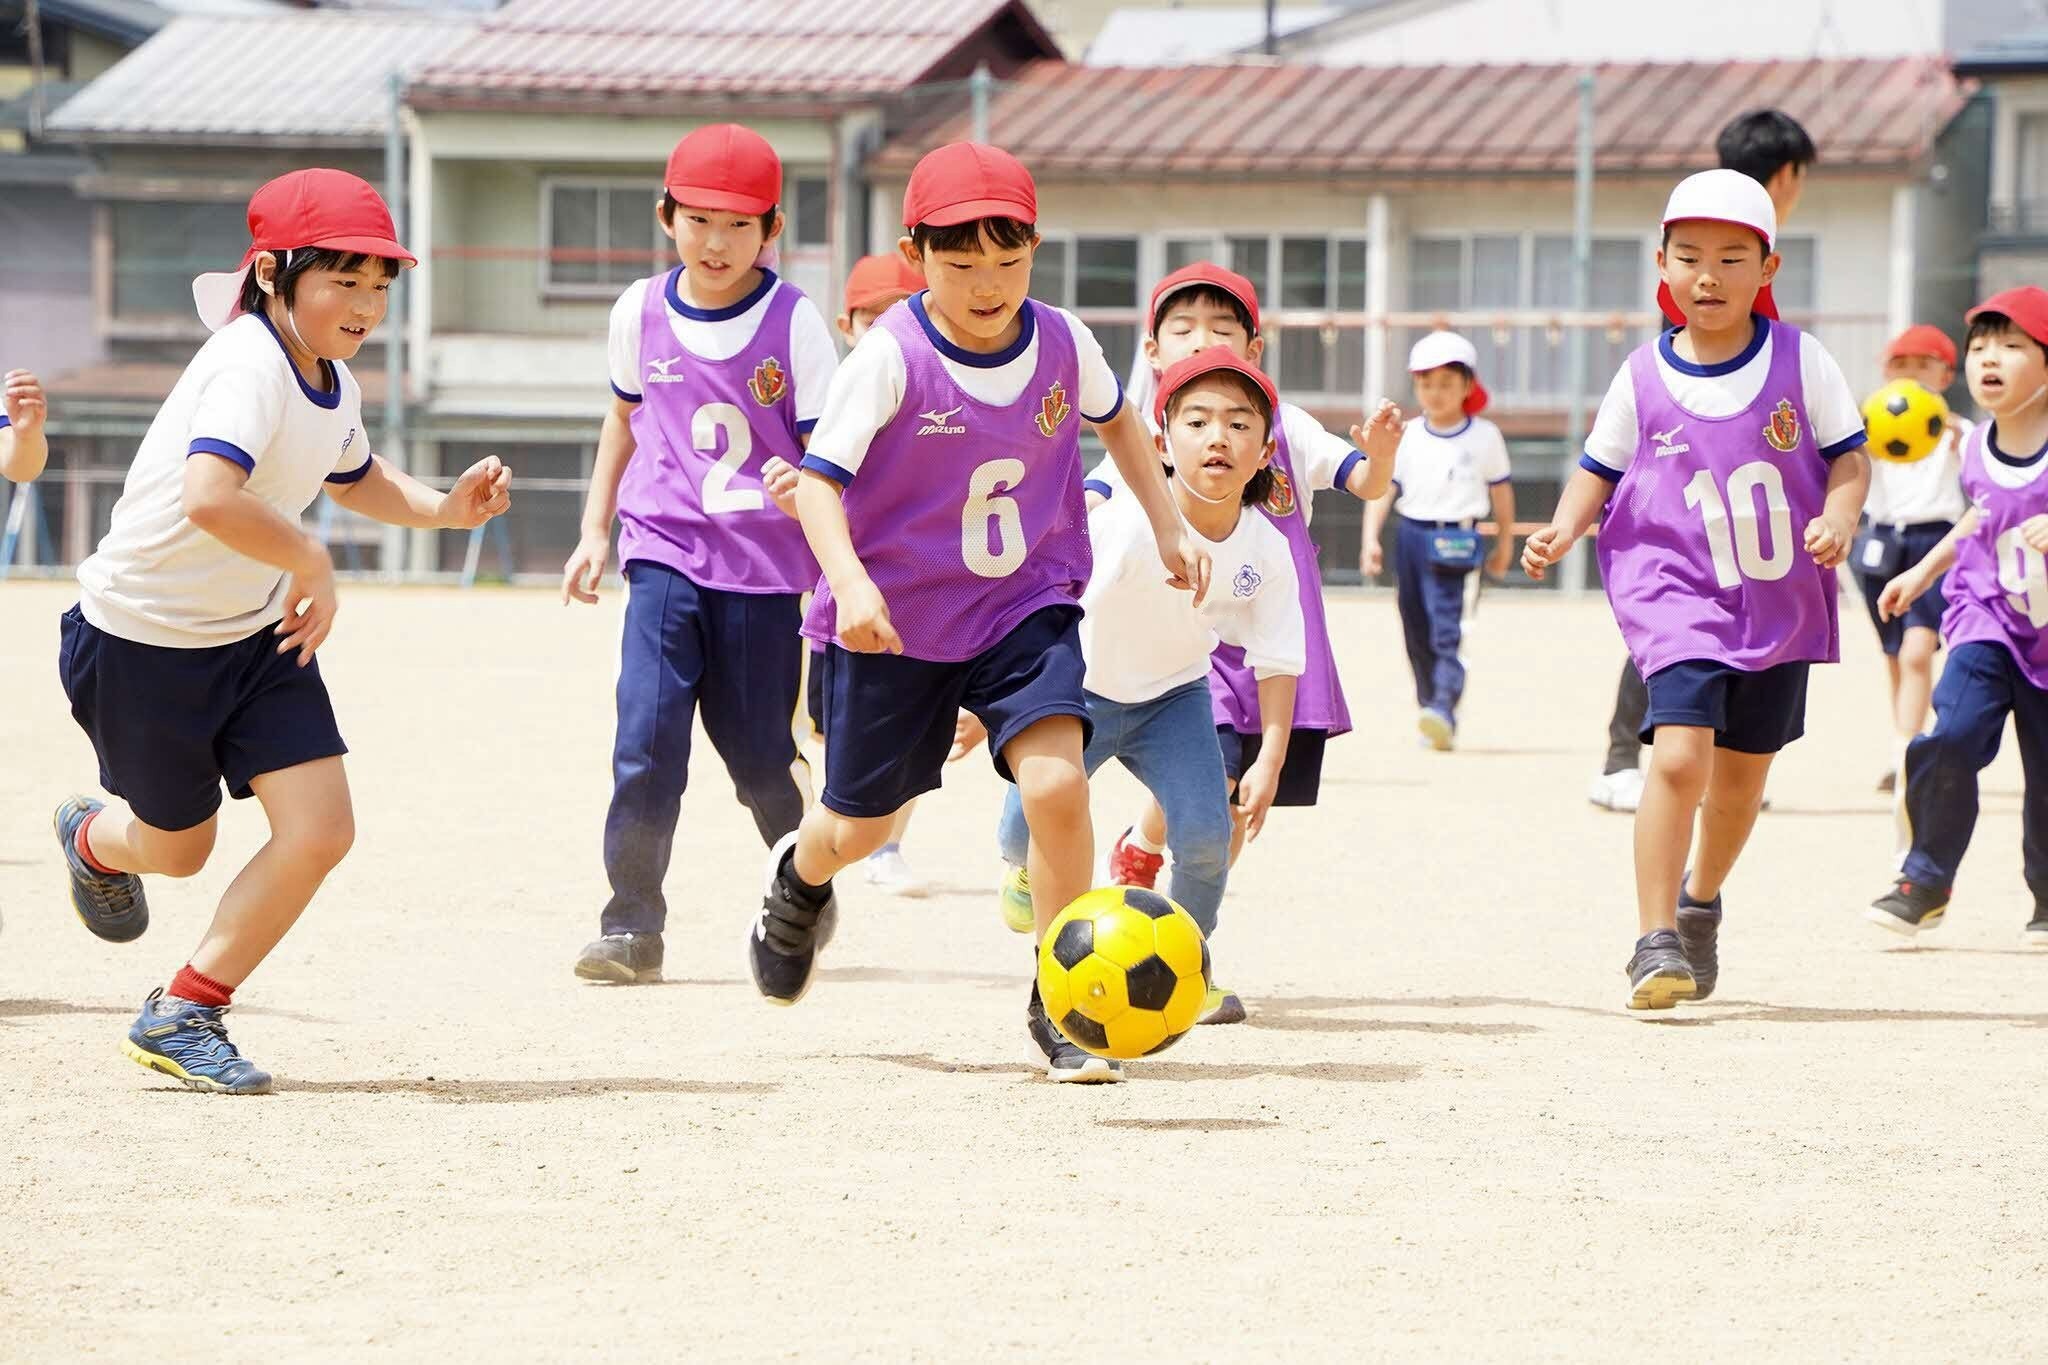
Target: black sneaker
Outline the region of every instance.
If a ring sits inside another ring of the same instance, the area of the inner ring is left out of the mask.
[[[758,991],[772,1003],[791,1006],[801,999],[810,986],[817,953],[831,938],[836,927],[836,898],[828,887],[822,906],[809,907],[794,894],[782,872],[786,860],[792,855],[798,834],[793,831],[773,846],[760,913],[749,936],[750,967]]]
[[[104,808],[102,803],[90,797],[74,796],[61,803],[53,815],[53,826],[66,860],[72,905],[79,919],[94,934],[107,942],[124,943],[138,938],[148,927],[149,911],[141,877],[127,872],[100,873],[87,864],[77,847],[77,831],[89,817]]]
[[[2024,941],[2028,947],[2048,949],[2048,901],[2036,902],[2033,917],[2024,930]]]
[[[1677,934],[1671,930],[1656,930],[1638,940],[1626,970],[1631,980],[1631,991],[1627,1004],[1631,1010],[1669,1010],[1679,1001],[1694,998],[1696,983]]]
[[[661,982],[665,942],[660,934],[638,933],[606,934],[584,947],[575,967],[575,976],[587,980],[620,984],[649,984]]]
[[[1938,927],[1944,919],[1950,895],[1902,877],[1896,881],[1892,890],[1872,903],[1862,914],[1866,920],[1902,936],[1911,937],[1924,930]]]
[[[1722,904],[1720,894],[1705,903],[1692,898],[1685,888],[1689,880],[1689,871],[1681,882],[1676,916],[1677,936],[1695,982],[1694,1001],[1704,1000],[1712,994],[1718,978],[1717,934],[1722,918]]]
[[[1049,1080],[1059,1083],[1117,1083],[1124,1079],[1120,1062],[1090,1053],[1068,1040],[1050,1023],[1035,983],[1027,1009],[1027,1028],[1034,1043],[1046,1058],[1046,1073]]]

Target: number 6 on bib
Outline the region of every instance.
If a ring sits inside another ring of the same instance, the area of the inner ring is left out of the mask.
[[[1003,495],[1016,490],[1027,470],[1022,460],[1003,457],[983,463],[972,472],[962,513],[962,557],[967,568],[981,578],[998,579],[1008,577],[1023,564],[1027,551],[1020,506],[1015,498]]]

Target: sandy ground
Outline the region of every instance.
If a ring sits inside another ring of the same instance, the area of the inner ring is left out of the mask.
[[[792,1012],[765,1007],[747,984],[741,937],[757,903],[760,846],[714,760],[700,763],[676,851],[667,986],[626,990],[579,984],[569,967],[596,924],[619,599],[569,612],[542,594],[346,588],[325,664],[350,744],[359,844],[232,1016],[242,1047],[280,1077],[280,1094],[246,1101],[187,1094],[122,1059],[116,1047],[142,996],[184,960],[217,894],[263,833],[253,802],[230,810],[214,865],[189,883],[153,882],[154,928],[133,946],[100,944],[69,913],[47,812],[95,772],[53,674],[61,584],[0,588],[0,913],[0,1116],[0,1356],[11,1360],[751,1358],[2023,1359],[2048,1353],[2040,1289],[2048,1264],[2048,956],[2022,950],[2018,762],[2008,753],[1986,777],[1986,811],[1947,927],[1910,951],[1853,916],[1888,880],[1881,672],[1865,621],[1845,612],[1847,664],[1816,672],[1807,737],[1781,760],[1768,814],[1730,888],[1721,999],[1647,1023],[1621,1009],[1633,921],[1626,821],[1585,804],[1621,651],[1601,601],[1491,597],[1469,641],[1474,680],[1458,754],[1418,751],[1391,599],[1347,597],[1331,613],[1361,731],[1333,747],[1322,807],[1279,814],[1234,881],[1215,949],[1221,977],[1257,1009],[1250,1026],[1204,1030],[1118,1088],[1054,1087],[1035,1077],[1021,1021],[1029,956],[994,912],[996,779],[978,758],[919,814],[909,853],[938,886],[927,901],[886,899],[846,878],[842,927],[816,990]],[[1120,773],[1098,784],[1098,834],[1113,837],[1134,789]]]

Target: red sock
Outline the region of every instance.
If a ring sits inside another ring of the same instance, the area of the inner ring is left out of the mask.
[[[102,811],[96,810],[86,816],[79,826],[74,838],[75,848],[89,868],[102,875],[119,876],[121,871],[106,866],[95,857],[90,848],[88,836],[88,832],[92,824]]]
[[[225,1007],[231,1003],[234,988],[214,980],[199,972],[188,963],[174,977],[168,988],[168,994],[202,1005],[212,1007]]]

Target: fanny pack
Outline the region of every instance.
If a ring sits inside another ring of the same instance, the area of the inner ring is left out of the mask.
[[[1866,525],[1852,544],[1851,563],[1859,574],[1889,581],[1902,569],[1905,549],[1903,538],[1875,525]]]
[[[1463,572],[1477,569],[1481,560],[1481,543],[1477,529],[1451,528],[1433,528],[1428,531],[1427,551],[1429,563],[1438,570],[1448,572]]]

